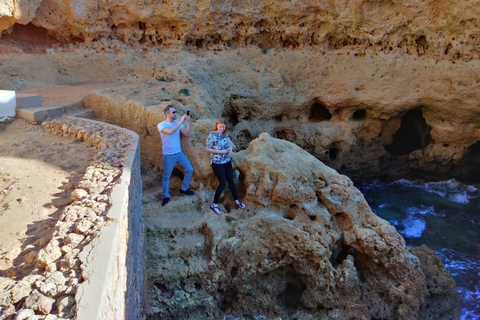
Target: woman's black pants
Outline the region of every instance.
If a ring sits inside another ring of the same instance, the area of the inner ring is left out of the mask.
[[[233,178],[233,170],[231,161],[224,164],[218,164],[212,163],[212,167],[215,174],[219,182],[219,184],[216,190],[213,203],[218,204],[219,199],[222,193],[226,186],[227,181],[228,182],[229,188],[234,198],[234,200],[238,200],[237,190]]]

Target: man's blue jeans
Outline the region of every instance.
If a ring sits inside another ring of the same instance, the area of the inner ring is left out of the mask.
[[[190,162],[187,156],[182,151],[172,155],[163,155],[163,176],[162,180],[163,196],[165,198],[170,198],[169,188],[170,178],[174,168],[177,163],[184,169],[185,173],[181,187],[182,190],[188,190],[193,172],[193,167]]]

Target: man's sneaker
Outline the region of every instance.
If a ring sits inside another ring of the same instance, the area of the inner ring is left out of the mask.
[[[163,198],[162,205],[163,206],[164,206],[170,202],[170,198],[166,197],[168,198]]]
[[[190,190],[185,190],[185,191],[180,189],[180,195],[194,195],[194,191]]]

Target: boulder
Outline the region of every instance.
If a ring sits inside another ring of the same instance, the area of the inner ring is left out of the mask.
[[[190,238],[179,229],[174,233],[165,227],[165,235],[157,235],[156,239],[174,239],[176,251],[164,254],[152,263],[159,271],[176,264],[175,269],[151,277],[156,289],[151,292],[151,313],[173,319],[192,316],[212,303],[216,305],[214,317],[241,316],[293,319],[301,317],[352,319],[437,319],[447,316],[453,318],[460,316],[459,298],[452,286],[453,281],[440,262],[424,252],[410,251],[393,226],[373,213],[363,196],[348,177],[339,174],[299,147],[287,141],[274,138],[262,133],[247,149],[234,155],[233,161],[240,174],[239,190],[244,193],[243,199],[248,205],[248,209],[231,211],[226,220],[210,219],[203,223],[201,230],[207,249],[195,252],[182,238]],[[433,287],[431,279],[441,274],[440,284]],[[194,282],[196,290],[187,290],[188,282]],[[431,309],[432,299],[439,302]],[[168,313],[177,315],[167,317]]]
[[[42,294],[38,292],[34,292],[26,298],[25,303],[25,308],[32,309],[37,313],[45,315],[48,315],[52,310],[55,303],[55,299],[45,296]]]

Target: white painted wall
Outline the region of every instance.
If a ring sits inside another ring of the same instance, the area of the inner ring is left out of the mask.
[[[16,98],[15,91],[4,90],[0,90],[0,121],[4,121],[16,115]]]

